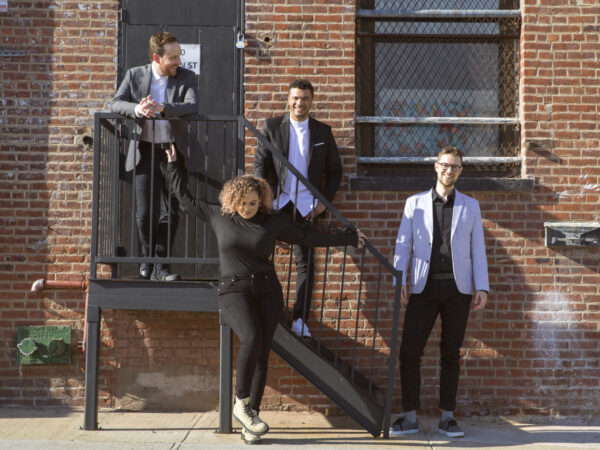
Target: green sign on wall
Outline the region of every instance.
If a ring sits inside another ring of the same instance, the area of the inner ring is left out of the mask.
[[[59,364],[70,363],[71,359],[71,326],[19,326],[17,329],[17,364]]]

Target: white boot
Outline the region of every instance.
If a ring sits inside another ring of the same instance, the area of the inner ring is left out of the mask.
[[[259,418],[257,413],[249,405],[250,398],[240,399],[236,397],[236,399],[233,410],[233,417],[242,424],[246,432],[256,436],[260,436],[268,432],[269,428],[268,425]]]
[[[244,441],[245,443],[249,445],[253,445],[262,444],[262,437],[251,434],[244,429],[242,429],[241,433],[241,437]]]

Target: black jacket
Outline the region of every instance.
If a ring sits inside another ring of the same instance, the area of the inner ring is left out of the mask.
[[[342,177],[342,165],[334,138],[330,126],[310,117],[309,122],[309,147],[308,180],[331,202],[340,184]],[[272,188],[275,197],[278,192],[278,184],[282,191],[288,170],[281,162],[275,161],[270,151],[262,145],[259,140],[254,161],[254,174],[266,179]],[[290,118],[289,113],[284,115],[271,118],[266,120],[261,130],[269,142],[282,152],[285,157],[289,158],[289,140]]]
[[[143,98],[149,95],[152,77],[152,65],[148,64],[144,66],[135,67],[128,70],[113,99],[109,104],[111,111],[136,119],[135,132],[131,130],[126,131],[125,137],[131,139],[125,167],[128,172],[139,163],[141,156],[134,140],[134,135],[141,136],[143,120],[135,117],[135,107]],[[198,114],[198,97],[199,99],[197,76],[192,71],[179,67],[175,76],[168,78],[166,94],[165,110],[163,116],[166,119],[194,114]],[[195,140],[195,136],[188,135],[188,124],[184,121],[171,121],[172,130],[178,149],[186,158],[188,169],[192,169],[201,163],[194,162],[200,158],[199,143]]]

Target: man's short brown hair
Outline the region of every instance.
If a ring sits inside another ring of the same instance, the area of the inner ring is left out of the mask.
[[[169,43],[178,42],[178,38],[173,34],[169,32],[165,31],[161,31],[154,34],[150,37],[148,51],[150,61],[153,61],[153,55],[156,54],[161,57],[165,54],[164,45]]]
[[[443,155],[447,154],[460,157],[462,164],[463,154],[457,147],[453,146],[447,146],[443,148],[442,149],[438,155],[438,159]]]
[[[309,90],[311,94],[311,97],[314,97],[314,88],[310,82],[308,80],[304,79],[296,79],[290,83],[288,90],[288,92],[295,88],[303,90]]]

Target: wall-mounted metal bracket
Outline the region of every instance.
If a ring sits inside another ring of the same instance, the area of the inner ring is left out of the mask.
[[[600,223],[592,222],[544,222],[545,232],[545,244],[547,247],[562,246],[600,246]]]
[[[25,50],[6,50],[0,49],[0,57],[19,57],[27,55]]]
[[[235,43],[237,49],[243,49],[247,46],[244,33],[240,31],[237,35],[237,39],[236,44]]]

